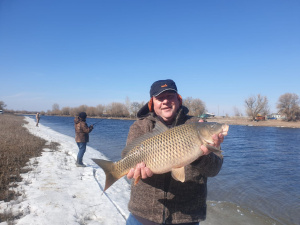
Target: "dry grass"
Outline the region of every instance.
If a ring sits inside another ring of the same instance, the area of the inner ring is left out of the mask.
[[[25,173],[29,171],[28,167],[24,168],[31,158],[40,156],[43,149],[45,147],[56,150],[59,143],[50,143],[50,146],[46,145],[46,141],[29,133],[27,129],[22,126],[25,124],[24,117],[20,116],[16,116],[11,114],[4,114],[0,116],[0,201],[8,202],[20,195],[12,190],[11,189],[12,187],[16,187],[21,180],[22,180],[21,173]],[[0,214],[0,222],[11,220],[11,215],[5,214]]]

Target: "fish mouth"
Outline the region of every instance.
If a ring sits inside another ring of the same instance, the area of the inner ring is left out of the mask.
[[[223,124],[225,125],[222,125],[222,132],[221,132],[223,136],[226,136],[228,134],[229,126],[227,124]]]

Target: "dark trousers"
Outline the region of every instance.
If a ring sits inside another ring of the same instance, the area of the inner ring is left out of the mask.
[[[86,147],[87,143],[85,142],[77,142],[78,148],[79,146],[79,151],[77,157],[77,163],[79,164],[83,164],[83,157],[86,150]]]

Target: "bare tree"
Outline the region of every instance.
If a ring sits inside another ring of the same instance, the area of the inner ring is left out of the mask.
[[[88,116],[97,116],[97,108],[95,107],[87,107],[86,112]]]
[[[6,106],[6,104],[2,101],[0,101],[0,110],[3,110]]]
[[[297,94],[291,93],[286,93],[280,96],[277,105],[277,109],[280,111],[278,112],[286,115],[286,117],[287,121],[295,121],[299,119],[300,112],[300,108],[299,103],[300,105],[299,97]]]
[[[69,114],[70,116],[70,107],[63,107],[61,110],[61,114],[64,115],[68,116]]]
[[[248,116],[252,117],[252,120],[255,120],[255,118],[258,114],[267,115],[269,112],[268,100],[266,96],[262,96],[259,94],[256,96],[248,97],[250,98],[246,99],[245,102],[246,112]]]
[[[105,106],[100,104],[96,106],[97,111],[96,115],[97,113],[97,116],[103,116],[104,110],[105,110]]]
[[[80,112],[86,112],[88,108],[88,106],[86,105],[81,105],[78,107],[70,108],[70,115],[73,116],[78,116]]]
[[[197,98],[195,99],[194,99],[191,97],[187,97],[187,98],[183,100],[183,105],[187,107],[189,110],[189,114],[195,116],[199,116],[205,112],[206,108],[205,104],[202,100]]]
[[[79,115],[79,112],[77,108],[70,108],[70,111],[69,112],[71,116],[75,116],[74,117]]]
[[[52,105],[52,110],[51,114],[54,115],[59,115],[60,113],[59,104],[55,103]]]
[[[114,102],[110,104],[107,108],[107,112],[110,116],[117,117],[125,117],[129,116],[129,113],[125,105],[125,104]]]
[[[202,115],[205,111],[205,105],[203,101],[199,99],[194,99],[192,105],[190,109],[192,114],[192,115],[197,116],[198,116]]]
[[[242,112],[241,114],[240,111],[237,107],[234,106],[233,108],[234,114],[237,118],[238,117],[242,116]]]
[[[82,112],[86,112],[88,107],[87,105],[81,105],[77,108],[79,113]]]
[[[52,110],[54,111],[58,111],[59,109],[59,104],[55,103],[52,105]]]
[[[125,105],[129,113],[130,115],[131,113],[131,102],[129,97],[127,96],[126,95],[125,101]]]
[[[192,103],[193,99],[192,97],[188,97],[184,99],[183,100],[183,105],[187,107],[187,108],[191,108]]]
[[[132,102],[134,103],[131,103],[131,108],[130,106],[131,111],[134,115],[136,118],[137,114],[137,113],[141,107],[140,103],[136,102]]]

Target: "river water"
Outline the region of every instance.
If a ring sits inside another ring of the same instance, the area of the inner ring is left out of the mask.
[[[228,205],[232,204],[254,212],[253,216],[260,215],[275,221],[271,224],[283,224],[292,225],[300,224],[300,149],[299,145],[300,135],[300,129],[269,127],[256,127],[231,125],[229,129],[229,134],[225,138],[222,147],[224,157],[224,161],[222,169],[216,177],[209,178],[208,187],[208,200],[224,202]],[[114,161],[120,160],[121,151],[125,146],[128,132],[130,127],[134,121],[128,120],[99,119],[87,118],[88,125],[98,122],[95,126],[94,130],[90,133],[90,141],[88,145],[103,153],[105,156]],[[74,118],[68,117],[41,116],[40,123],[58,132],[74,137]]]

